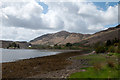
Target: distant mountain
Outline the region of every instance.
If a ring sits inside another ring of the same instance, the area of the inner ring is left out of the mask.
[[[58,44],[58,45],[62,44],[71,43],[75,43],[79,42],[84,39],[90,36],[90,34],[84,34],[76,33],[72,33],[65,31],[61,31],[59,32],[50,34],[46,34],[36,38],[35,39],[30,41],[31,44],[36,45],[40,44],[41,45],[53,45]]]
[[[7,48],[8,46],[14,42],[17,44],[19,44],[19,47],[22,48],[28,48],[28,47],[30,43],[29,43],[25,41],[12,41],[0,40],[0,48]]]
[[[120,39],[120,25],[118,25],[118,26],[110,28],[107,29],[96,33],[86,38],[81,41],[80,42],[86,45],[91,45],[98,42],[104,42],[108,40],[112,40],[116,38]]]

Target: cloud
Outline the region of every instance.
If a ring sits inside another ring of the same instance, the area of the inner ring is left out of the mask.
[[[3,13],[2,22],[4,26],[9,26],[9,27],[11,26],[20,27],[34,29],[56,29],[58,28],[59,30],[59,27],[56,27],[56,25],[61,26],[65,25],[64,24],[64,23],[61,19],[60,21],[58,16],[55,15],[58,15],[54,13],[53,15],[53,12],[50,12],[46,15],[45,16],[42,12],[43,10],[42,6],[37,3],[38,2],[32,1],[32,2],[23,4],[18,3],[16,3],[20,5],[18,6],[14,5],[10,6],[6,5],[6,7],[2,9]]]
[[[64,22],[64,29],[75,32],[79,32],[86,33],[94,32],[104,29],[104,27],[105,25],[116,24],[118,20],[118,16],[117,18],[118,12],[118,6],[109,6],[107,10],[106,11],[100,10],[98,10],[96,6],[92,3],[76,3],[72,2],[74,3],[69,2],[65,3],[56,3],[52,2],[54,3],[45,3],[49,6],[49,10],[52,10],[47,12],[49,13],[45,14],[48,15],[50,13],[54,13],[48,16],[50,16],[55,14],[59,14],[55,16],[60,18],[58,19],[61,20]]]
[[[20,5],[21,6],[13,6],[15,5],[11,6],[7,6],[1,10],[4,12],[2,13],[6,16],[3,16],[2,21],[3,19],[3,25],[8,26],[22,27],[26,28],[37,29],[40,27],[41,28],[45,28],[46,26],[46,25],[42,23],[42,19],[41,17],[43,8],[37,3],[35,2],[29,2],[31,3],[22,4],[16,3]]]
[[[54,31],[50,30],[49,31],[47,30],[35,30],[23,28],[9,27],[2,27],[2,40],[7,40],[20,41],[18,40],[27,41],[25,40],[29,41],[39,36],[40,35],[42,35],[47,32],[51,33]],[[0,39],[1,39],[1,38],[0,37]]]
[[[117,5],[113,6],[109,6],[107,10],[105,11],[104,11],[101,9],[97,9],[97,6],[90,2],[89,3],[83,2],[85,3],[77,2],[45,2],[46,5],[48,5],[48,10],[46,14],[42,13],[43,9],[44,9],[43,6],[39,5],[36,1],[33,0],[29,2],[16,2],[16,5],[11,2],[7,3],[4,3],[4,6],[2,6],[0,13],[2,12],[2,16],[0,18],[2,18],[2,23],[4,28],[4,39],[9,39],[14,37],[16,40],[20,40],[24,39],[25,40],[29,40],[34,37],[38,35],[38,36],[45,33],[58,31],[63,30],[67,30],[72,32],[87,33],[93,33],[101,30],[106,28],[103,26],[108,25],[117,24],[118,20],[118,7]],[[20,31],[23,30],[23,31],[21,34]],[[7,30],[11,30],[9,31],[7,32]],[[6,30],[7,33],[5,33]],[[9,38],[8,36],[9,34]],[[9,28],[11,29],[8,29]],[[14,32],[11,32],[12,31]],[[24,36],[25,35],[27,36]]]

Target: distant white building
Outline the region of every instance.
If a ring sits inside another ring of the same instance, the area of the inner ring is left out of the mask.
[[[54,47],[54,45],[49,45],[52,47]]]
[[[30,45],[27,47],[31,48],[33,46]]]

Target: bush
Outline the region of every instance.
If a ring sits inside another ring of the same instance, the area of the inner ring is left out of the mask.
[[[120,43],[119,41],[117,53],[120,53]]]
[[[100,53],[109,52],[116,53],[120,53],[120,40],[116,38],[112,40],[107,40],[106,43],[99,42],[94,45],[94,50],[95,48],[96,53]]]
[[[71,47],[73,45],[70,43],[66,43],[66,47]]]
[[[115,47],[114,46],[110,46],[108,50],[108,52],[115,52]]]
[[[104,53],[106,50],[107,49],[103,46],[99,46],[95,49],[96,53]]]
[[[93,68],[96,70],[101,70],[102,69],[102,65],[98,63],[96,64],[94,64]]]
[[[119,43],[120,40],[118,38],[114,38],[116,39],[112,40],[112,44],[117,43]]]
[[[109,67],[114,68],[115,66],[114,62],[112,61],[108,61],[107,63]]]
[[[108,41],[107,39],[106,46],[110,46],[111,45],[111,41],[109,39]]]
[[[114,53],[109,53],[108,56],[112,56],[113,54]]]
[[[10,47],[15,48],[20,48],[19,44],[18,44],[14,42],[10,44],[6,47],[8,48],[12,48]]]

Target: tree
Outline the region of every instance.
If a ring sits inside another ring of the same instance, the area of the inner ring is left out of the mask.
[[[17,48],[20,48],[19,44],[17,44]]]
[[[103,46],[99,46],[95,49],[96,53],[104,53],[106,50],[107,49]]]
[[[110,46],[111,45],[111,41],[109,39],[108,41],[107,39],[106,46]]]
[[[66,47],[71,47],[73,45],[70,43],[66,43]]]
[[[59,45],[55,44],[54,47],[55,45],[55,47]]]
[[[112,44],[117,43],[119,43],[119,39],[115,38],[112,42]]]
[[[11,44],[13,45],[11,46],[16,48],[17,46],[18,45],[14,42]]]

